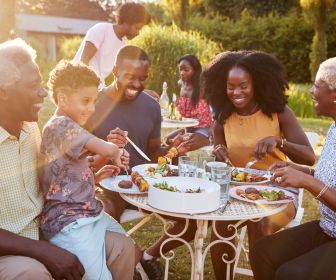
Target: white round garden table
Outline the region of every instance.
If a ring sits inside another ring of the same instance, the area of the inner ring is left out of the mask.
[[[237,257],[237,247],[231,240],[238,236],[238,227],[248,220],[258,222],[261,218],[279,213],[286,208],[287,204],[259,205],[252,203],[248,203],[231,198],[229,203],[225,209],[217,210],[213,212],[201,214],[183,214],[163,211],[152,207],[148,204],[147,195],[142,195],[120,194],[123,199],[129,203],[143,210],[154,212],[164,223],[164,232],[169,238],[163,242],[160,249],[162,258],[166,260],[165,269],[165,279],[168,279],[169,261],[174,258],[174,252],[170,251],[166,256],[162,252],[163,246],[170,241],[177,240],[183,243],[188,247],[191,257],[191,280],[203,279],[205,257],[212,246],[219,243],[223,243],[227,244],[233,248],[235,252],[234,257],[230,260],[225,253],[222,258],[227,265],[227,275],[226,279],[229,279],[230,271]],[[168,233],[168,229],[172,222],[166,221],[161,215],[186,219],[185,227],[181,232],[175,235]],[[194,249],[181,237],[186,231],[188,227],[190,219],[196,220],[197,226],[194,242]],[[226,237],[219,235],[216,229],[216,221],[233,221],[227,227],[234,233],[230,236]],[[204,240],[207,235],[208,225],[208,221],[212,221],[212,228],[218,239],[210,243],[204,248]]]

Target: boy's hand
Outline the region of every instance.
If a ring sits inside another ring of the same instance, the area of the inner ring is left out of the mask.
[[[114,177],[118,175],[120,171],[120,169],[118,166],[110,165],[105,165],[105,166],[100,169],[100,170],[95,173],[95,183],[99,183],[102,180],[108,177]]]
[[[124,149],[118,149],[118,155],[112,159],[114,165],[119,167],[119,168],[123,169],[127,168],[122,164],[122,160],[121,158],[123,154]]]
[[[89,166],[93,172],[96,172],[105,165],[108,161],[107,159],[99,155],[94,155],[92,156],[87,156],[87,161],[88,159]]]
[[[127,171],[129,168],[130,156],[128,152],[124,149],[123,148],[123,152],[121,156],[121,163],[125,168]]]

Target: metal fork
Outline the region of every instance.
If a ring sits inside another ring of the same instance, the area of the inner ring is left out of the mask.
[[[228,199],[225,203],[221,204],[219,210],[218,209],[219,213],[224,213],[224,212],[227,207],[231,203]]]
[[[130,180],[130,175],[127,168],[125,168],[126,176],[127,176],[127,180]]]
[[[254,159],[250,161],[245,165],[245,169],[247,169],[251,168],[251,166],[255,164],[258,160],[256,159]]]

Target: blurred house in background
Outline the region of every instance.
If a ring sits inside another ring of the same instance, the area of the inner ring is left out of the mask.
[[[30,14],[24,13],[16,13],[16,35],[23,38],[29,42],[31,42],[33,46],[38,48],[39,54],[49,61],[56,62],[57,58],[57,47],[59,41],[66,37],[77,36],[84,36],[89,28],[101,21],[95,20],[54,16]]]

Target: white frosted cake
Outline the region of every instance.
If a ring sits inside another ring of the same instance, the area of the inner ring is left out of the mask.
[[[180,213],[186,213],[190,214],[203,213],[214,211],[220,207],[220,187],[217,183],[198,178],[182,177],[167,177],[158,180],[154,180],[150,182],[148,194],[148,203],[153,207],[165,211]]]

